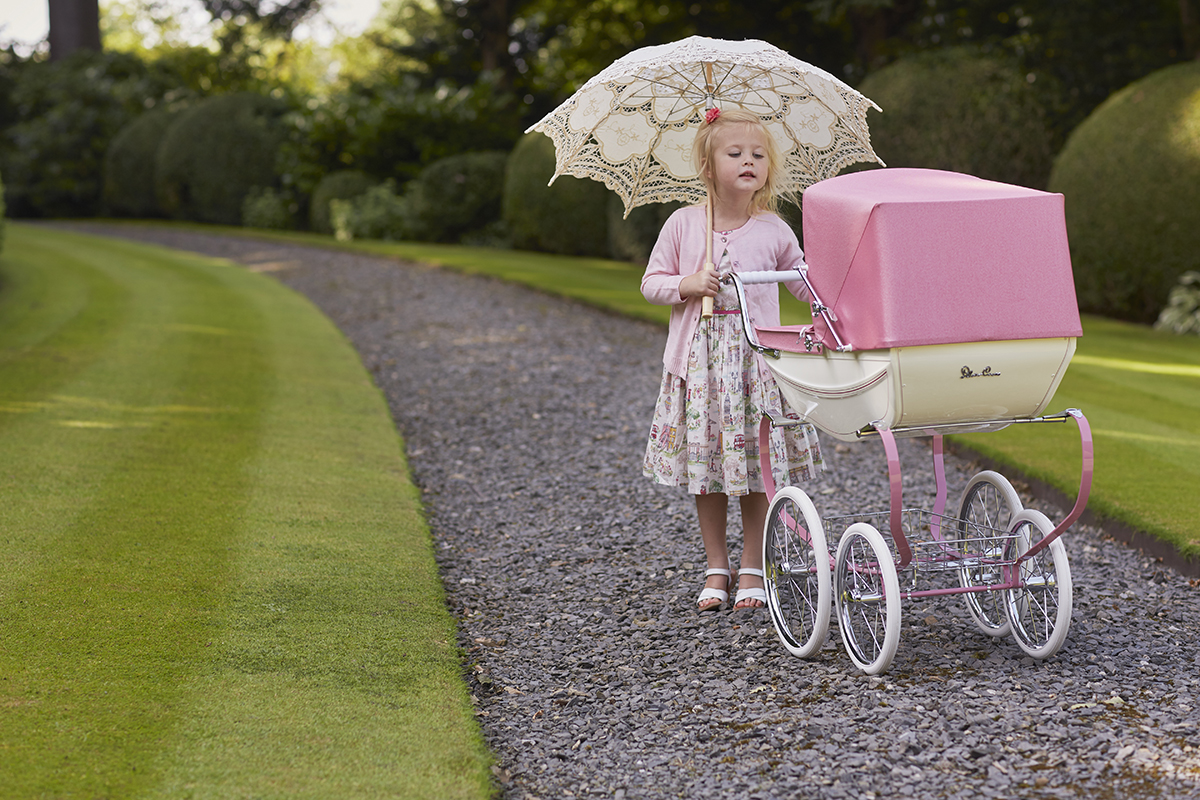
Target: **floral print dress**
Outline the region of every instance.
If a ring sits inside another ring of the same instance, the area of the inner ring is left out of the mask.
[[[759,460],[759,426],[763,409],[778,417],[799,418],[791,409],[785,409],[775,380],[763,359],[746,342],[740,313],[715,313],[710,319],[701,321],[691,345],[686,377],[664,371],[643,466],[644,475],[663,485],[686,486],[690,494],[722,493],[733,496],[765,491]],[[771,428],[769,435],[773,481],[777,487],[812,480],[823,467],[819,442],[813,425],[805,424],[783,428]],[[713,305],[716,312],[738,310],[737,294],[731,285],[723,285]],[[727,253],[722,259],[720,273],[730,270]]]

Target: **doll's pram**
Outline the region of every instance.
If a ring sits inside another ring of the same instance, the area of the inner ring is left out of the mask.
[[[1012,632],[1021,649],[1036,658],[1047,658],[1061,647],[1069,626],[1072,606],[1069,567],[1060,535],[1083,512],[1091,482],[1091,441],[1086,419],[1076,409],[1044,417],[1081,334],[1063,215],[1062,196],[935,170],[883,169],[840,176],[808,187],[803,203],[806,270],[734,275],[748,340],[765,357],[790,408],[825,433],[841,440],[881,438],[889,464],[891,507],[885,511],[821,518],[810,498],[797,487],[767,488],[772,498],[763,542],[768,604],[778,634],[789,651],[802,656],[815,655],[827,637],[832,604],[845,649],[860,669],[873,674],[888,668],[898,645],[901,600],[961,592],[979,628],[996,637]],[[941,437],[947,433],[998,430],[1014,423],[1068,420],[1078,423],[1084,454],[1080,493],[1074,509],[1057,527],[1038,511],[1025,510],[1008,480],[993,471],[981,472],[969,482],[954,513],[947,513]],[[758,283],[803,279],[813,300],[812,325],[756,328],[747,316],[744,294]],[[896,436],[932,436],[938,489],[933,511],[903,508]],[[950,572],[957,586],[933,586],[930,577]],[[825,534],[843,530],[831,558]],[[768,458],[765,419],[760,452]]]

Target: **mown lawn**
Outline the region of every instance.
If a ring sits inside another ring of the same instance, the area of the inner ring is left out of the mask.
[[[387,406],[343,336],[307,301],[270,279],[225,262],[139,245],[10,224],[0,266],[0,530],[6,560],[0,582],[0,797],[484,798],[490,795],[490,758],[474,720],[427,530]]]
[[[1086,316],[1076,355],[1054,399],[1052,409],[1077,407],[1084,411],[1092,427],[1095,444],[1095,480],[1089,510],[1165,540],[1188,557],[1200,557],[1200,418],[1200,338],[1177,336],[1142,326]],[[1079,447],[1074,425],[1070,424],[1012,428],[995,434],[961,437],[965,445],[1011,465],[1073,497],[1078,487]]]

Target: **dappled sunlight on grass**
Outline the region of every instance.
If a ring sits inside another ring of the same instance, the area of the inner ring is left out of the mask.
[[[236,409],[225,407],[194,406],[177,404],[136,406],[108,401],[103,399],[60,395],[56,395],[44,400],[34,401],[14,401],[0,402],[0,413],[11,413],[18,414],[68,412],[75,415],[82,409],[105,412],[113,414],[164,415],[228,413]]]
[[[1160,363],[1094,356],[1085,354],[1076,354],[1072,360],[1072,365],[1096,366],[1104,369],[1153,374],[1200,378],[1200,365],[1195,365],[1171,363]]]
[[[1177,435],[1155,435],[1126,430],[1108,429],[1097,429],[1093,428],[1093,436],[1124,440],[1141,444],[1160,446],[1194,448],[1200,448],[1200,438]]]

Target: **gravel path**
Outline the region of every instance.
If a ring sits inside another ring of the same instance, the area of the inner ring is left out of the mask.
[[[1078,526],[1065,536],[1076,589],[1071,633],[1060,655],[1042,664],[1025,657],[1010,639],[995,641],[976,631],[958,597],[905,605],[899,654],[887,675],[872,678],[856,673],[834,634],[816,660],[795,660],[778,644],[766,612],[724,611],[702,618],[691,609],[702,582],[703,554],[690,497],[641,478],[640,461],[659,375],[665,331],[504,284],[395,261],[235,238],[122,227],[109,232],[234,259],[266,271],[312,299],[348,336],[389,400],[425,501],[452,612],[459,620],[468,676],[504,798],[1058,798],[1196,798],[1200,793],[1200,587],[1097,531]],[[886,508],[886,465],[879,445],[826,442],[831,471],[807,489],[824,515]],[[907,505],[932,506],[927,443],[902,441]],[[974,469],[952,456],[948,460],[953,498]],[[1057,521],[1063,510],[1042,508]]]

